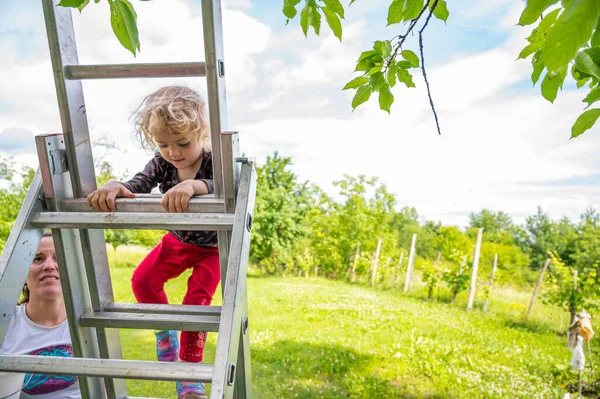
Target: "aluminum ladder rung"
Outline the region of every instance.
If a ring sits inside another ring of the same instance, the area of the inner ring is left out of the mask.
[[[158,230],[190,230],[213,231],[231,231],[233,226],[234,214],[218,213],[209,214],[199,213],[145,213],[133,212],[129,213],[119,212],[100,213],[88,212],[39,212],[32,217],[31,224],[35,227],[62,229],[135,229]]]
[[[136,64],[115,64],[93,65],[65,65],[65,79],[70,80],[104,79],[127,78],[153,78],[176,77],[202,77],[206,76],[206,66],[204,62],[181,62],[177,63],[158,63]]]
[[[138,329],[166,330],[189,331],[194,331],[219,332],[220,316],[190,315],[188,314],[178,315],[140,313],[105,312],[92,311],[88,311],[81,316],[79,320],[80,326],[85,327],[119,328]]]
[[[172,381],[196,381],[207,383],[211,381],[215,366],[211,364],[175,362],[142,361],[134,360],[55,357],[30,355],[0,355],[0,371],[60,375],[70,375],[94,377],[104,377],[128,379]]]
[[[184,315],[218,316],[220,317],[222,310],[222,306],[210,306],[188,305],[166,304],[154,304],[134,303],[114,302],[104,304],[102,310],[106,312],[142,313],[155,314]]]
[[[136,194],[136,198],[120,198],[116,199],[117,212],[143,212],[166,213],[164,209],[160,204],[163,196],[158,194],[157,195],[149,194]],[[218,199],[211,195],[196,196],[191,198],[188,204],[188,213],[221,213],[225,212],[225,203],[223,199]],[[67,198],[60,201],[62,211],[75,212],[97,212],[94,208],[90,207],[85,198]]]

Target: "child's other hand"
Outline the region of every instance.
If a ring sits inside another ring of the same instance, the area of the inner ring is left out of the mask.
[[[86,199],[89,205],[98,211],[107,212],[116,212],[116,206],[115,199],[118,197],[122,197],[135,198],[135,194],[116,181],[110,181],[101,188],[96,190],[87,196]]]
[[[161,202],[161,206],[168,212],[177,213],[182,213],[187,212],[189,200],[195,193],[193,181],[183,181],[165,193]]]

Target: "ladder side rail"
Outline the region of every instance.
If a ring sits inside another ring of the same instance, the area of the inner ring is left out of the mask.
[[[238,132],[223,132],[221,138],[223,159],[224,193],[224,197],[226,212],[234,213],[239,184],[241,164],[237,161],[240,154],[239,143],[239,136]],[[221,282],[226,281],[228,267],[229,253],[232,234],[230,230],[225,232],[218,232],[219,251],[221,275]],[[224,293],[224,284],[221,284],[222,295]]]
[[[29,266],[32,264],[43,233],[43,229],[33,228],[30,224],[30,219],[33,214],[42,210],[42,203],[39,197],[42,193],[41,177],[38,169],[33,179],[6,243],[0,259],[0,306],[0,347],[4,339],[22,289],[29,272]]]
[[[67,151],[67,159],[72,179],[74,197],[84,197],[96,189],[96,183],[91,144],[84,100],[82,84],[77,80],[66,80],[64,73],[66,65],[79,65],[71,12],[71,8],[58,6],[59,0],[43,0],[43,4],[47,34],[63,133]]]
[[[237,399],[251,399],[253,395],[252,387],[251,368],[250,343],[249,336],[248,306],[247,293],[247,287],[245,284],[245,292],[239,294],[242,315],[246,315],[242,320],[242,326],[239,338],[238,354],[235,372],[235,381],[233,397]]]
[[[247,322],[246,303],[246,281],[254,205],[256,193],[256,175],[253,164],[245,161],[241,170],[239,191],[237,203],[228,264],[229,268],[226,280],[222,282],[224,290],[221,320],[215,358],[215,372],[211,387],[211,399],[233,398],[233,387],[236,379],[235,372],[240,340],[240,334],[246,329],[242,326]],[[249,366],[249,355],[245,364]],[[250,380],[245,386],[251,386]],[[246,373],[250,371],[248,366]]]
[[[67,65],[79,65],[71,9],[58,6],[59,0],[42,0],[45,22],[62,126],[66,148],[66,158],[71,176],[72,196],[80,198],[86,196],[96,189],[96,182],[91,144],[81,81],[65,79],[64,70]],[[87,269],[91,300],[94,310],[101,310],[102,302],[114,302],[114,298],[105,246],[104,232],[100,230],[81,230],[78,247],[82,250]],[[96,329],[101,356],[107,358],[121,358],[122,354],[118,330],[110,330]],[[127,390],[125,382],[106,379],[108,399],[115,399],[120,396],[126,396]]]
[[[213,172],[216,198],[224,198],[224,183],[221,138],[221,132],[227,130],[227,110],[223,42],[221,7],[220,0],[202,0],[203,33],[204,41],[209,120],[212,149]]]
[[[241,165],[238,159],[240,156],[239,133],[234,131],[228,131],[221,134],[222,153],[223,165],[224,191],[224,197],[226,209],[226,212],[234,213],[237,195]]]
[[[95,328],[80,328],[78,320],[82,314],[92,309],[89,296],[89,287],[84,271],[84,262],[79,231],[70,229],[52,229],[60,278],[66,310],[74,355],[80,357],[94,358],[99,357],[99,350],[96,339]],[[41,167],[41,171],[47,203],[49,209],[55,208],[60,203],[60,199],[71,194],[70,174],[62,167],[61,155],[65,145],[61,135],[36,136],[36,144]],[[103,380],[91,378],[79,379],[82,398],[87,399],[102,398],[106,396]]]

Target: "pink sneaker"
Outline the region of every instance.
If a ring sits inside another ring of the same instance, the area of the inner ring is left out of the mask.
[[[198,382],[176,382],[176,386],[177,396],[178,399],[208,399],[207,393],[203,384]]]
[[[178,357],[179,349],[179,343],[178,338],[177,331],[171,330],[165,330],[155,333],[156,338],[157,352],[157,357],[159,361],[172,362],[176,361]]]

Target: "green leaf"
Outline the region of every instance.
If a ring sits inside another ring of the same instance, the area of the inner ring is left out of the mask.
[[[307,37],[309,22],[309,6],[308,1],[305,6],[302,10],[300,14],[300,24],[305,37]]]
[[[561,0],[561,4],[565,9],[569,8],[572,2],[572,0]]]
[[[369,84],[373,91],[378,91],[383,85],[387,85],[387,83],[383,73],[381,72],[376,72],[370,77],[370,81]]]
[[[551,71],[555,71],[563,67],[573,59],[579,48],[587,43],[596,24],[599,8],[597,4],[597,0],[574,0],[569,9],[562,13],[554,25],[549,31],[547,37],[544,47],[544,62],[547,68]]]
[[[400,68],[404,69],[408,69],[413,67],[411,63],[409,61],[403,60],[399,60],[396,65]]]
[[[527,39],[530,43],[534,44],[539,42],[543,42],[546,40],[546,36],[547,32],[552,26],[555,22],[561,10],[559,7],[545,16],[536,28],[535,28]]]
[[[587,103],[589,108],[592,104],[599,100],[600,100],[600,88],[593,88],[588,94],[582,101]]]
[[[581,80],[591,77],[592,76],[579,70],[575,64],[573,64],[571,70],[571,74],[573,78],[574,79],[578,81]]]
[[[340,18],[344,19],[344,10],[343,6],[340,2],[339,0],[322,0],[326,7],[334,11]]]
[[[596,29],[593,34],[590,42],[592,47],[600,47],[600,30]]]
[[[517,59],[524,59],[528,57],[529,55],[533,54],[541,48],[541,44],[535,43],[537,44],[530,44],[528,45],[522,50]]]
[[[58,4],[58,6],[67,7],[77,8],[81,6],[82,4],[86,2],[86,0],[61,0]]]
[[[320,34],[321,19],[321,16],[318,10],[315,0],[309,0],[307,4],[310,4],[309,17],[309,22],[310,26],[312,26],[317,36],[318,35]]]
[[[578,89],[584,86],[591,78],[592,77],[588,77],[581,80],[578,80],[576,84]]]
[[[391,92],[390,89],[389,85],[385,84],[380,88],[379,93],[379,101],[380,109],[381,109],[389,113],[390,113],[390,108],[394,101],[394,97]]]
[[[136,22],[137,16],[132,6],[128,0],[109,0],[111,15],[111,24],[113,31],[121,44],[127,49],[132,52],[135,57],[137,51],[141,50],[138,36],[138,31]]]
[[[396,85],[396,75],[397,77],[396,71],[392,69],[388,69],[387,74],[387,80],[390,86],[393,87]]]
[[[342,39],[342,27],[341,22],[337,14],[331,9],[325,6],[321,8],[328,24],[334,34],[334,36],[338,38],[341,43]]]
[[[387,22],[387,26],[398,23],[402,22],[403,18],[403,12],[404,4],[405,0],[393,0],[389,7],[388,12]]]
[[[84,1],[81,5],[77,7],[80,12],[88,5],[90,0],[84,0]]]
[[[579,136],[592,127],[600,116],[600,109],[592,109],[586,111],[579,116],[572,128],[572,134],[571,138],[575,138]]]
[[[443,21],[446,22],[449,16],[449,12],[447,8],[447,4],[445,0],[438,0],[436,7],[433,12],[434,17]],[[430,8],[433,6],[434,0],[430,0]]]
[[[558,2],[558,0],[528,0],[527,5],[520,17],[519,21],[519,25],[525,26],[531,24],[536,21],[541,14],[550,6]]]
[[[562,88],[562,85],[566,76],[566,67],[555,73],[548,71],[545,77],[542,82],[541,87],[541,91],[544,98],[553,103],[556,98],[559,88]]]
[[[398,76],[398,80],[403,83],[409,88],[411,88],[416,87],[414,83],[413,84],[412,76],[407,70],[399,68],[397,68],[396,71]]]
[[[407,21],[411,20],[417,17],[424,6],[424,0],[405,0],[403,12],[403,20]]]
[[[357,77],[352,80],[345,85],[342,90],[353,89],[355,89],[369,82],[370,79],[367,77]]]
[[[592,58],[589,52],[584,50],[577,53],[575,57],[575,66],[579,71],[588,75],[595,76],[596,78],[600,78],[600,67]]]
[[[285,16],[289,19],[293,19],[297,14],[296,6],[301,1],[299,0],[284,0],[283,10],[282,11]]]
[[[534,87],[537,82],[541,74],[545,67],[545,66],[541,57],[541,50],[538,50],[534,55],[532,59],[533,72],[532,73],[531,77]]]
[[[419,67],[420,63],[420,61],[418,57],[413,51],[409,50],[402,50],[401,55],[404,59],[410,63],[412,67]]]
[[[587,48],[583,50],[584,52],[588,54],[597,65],[600,65],[600,48],[596,48],[592,47],[591,48]]]
[[[369,58],[378,54],[377,53],[375,50],[369,50],[361,53],[361,54],[359,57],[358,61],[360,61],[364,59]]]
[[[364,72],[368,71],[372,68],[373,68],[375,64],[374,63],[373,58],[365,58],[361,60],[357,63],[357,65],[355,71],[364,71]]]
[[[370,69],[365,75],[367,76],[371,76],[376,73],[379,72],[381,72],[382,66],[380,65],[381,66],[376,66]]]
[[[375,41],[374,45],[373,47],[375,51],[383,57],[386,58],[390,56],[392,49],[391,43],[388,39],[384,41]]]
[[[366,85],[359,87],[354,97],[353,96],[352,105],[353,111],[360,105],[365,102],[369,100],[372,90],[370,86],[369,85]]]

